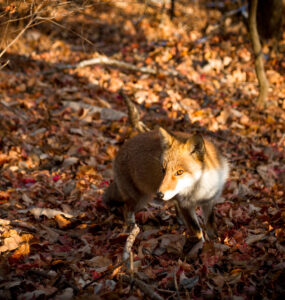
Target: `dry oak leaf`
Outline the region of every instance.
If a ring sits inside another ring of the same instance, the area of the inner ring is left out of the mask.
[[[96,272],[100,272],[99,273],[106,271],[111,264],[112,264],[112,260],[107,257],[103,256],[96,256],[91,259],[87,261],[86,262],[88,266],[95,268]]]
[[[4,241],[3,245],[0,248],[0,253],[2,252],[14,250],[17,248],[22,241],[22,237],[18,235],[17,231],[15,230],[11,230],[5,233],[1,236],[5,238]]]
[[[55,217],[55,219],[59,227],[60,228],[62,229],[68,227],[71,223],[71,221],[70,221],[60,214],[57,214]]]
[[[158,239],[154,238],[152,238],[146,241],[142,241],[140,244],[138,251],[138,257],[142,259],[143,257],[144,259],[144,253],[143,255],[144,249],[148,251],[148,253],[153,253],[158,244]]]
[[[71,214],[65,213],[61,211],[53,209],[45,208],[33,208],[29,210],[34,216],[37,219],[44,215],[45,216],[48,218],[52,218],[56,216],[61,214],[65,216],[66,218],[70,218],[75,217]]]
[[[53,229],[49,227],[44,225],[45,224],[41,224],[41,227],[45,230],[40,231],[40,235],[46,239],[51,243],[55,243],[59,238],[60,237],[59,233],[54,230]]]
[[[23,194],[22,197],[23,201],[28,205],[32,205],[33,204],[33,200],[26,194]]]
[[[67,157],[69,158],[65,158],[63,162],[63,167],[66,168],[75,164],[79,161],[79,158],[75,157]]]
[[[10,160],[10,157],[5,154],[0,154],[0,165],[1,165]]]
[[[19,248],[13,253],[12,258],[15,259],[19,259],[24,256],[28,255],[30,252],[30,247],[28,243],[25,243],[21,244]]]
[[[246,239],[245,241],[247,245],[250,245],[259,241],[263,239],[266,235],[267,234],[262,233],[261,234],[253,235],[249,235]]]
[[[8,200],[10,196],[10,193],[5,191],[0,191],[0,199]]]
[[[177,234],[176,235],[172,234],[165,234],[160,238],[161,240],[160,248],[165,248],[168,253],[180,254],[182,253],[185,242],[185,236]]]

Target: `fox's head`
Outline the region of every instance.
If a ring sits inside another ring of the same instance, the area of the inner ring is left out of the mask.
[[[164,176],[161,184],[158,190],[158,196],[162,199],[166,201],[171,199],[178,194],[182,195],[186,195],[190,193],[202,174],[203,164],[203,160],[205,149],[204,141],[202,135],[195,135],[188,139],[177,137],[160,128],[159,131],[162,149],[161,163],[163,175]]]

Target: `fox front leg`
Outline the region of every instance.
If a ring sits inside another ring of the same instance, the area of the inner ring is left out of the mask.
[[[181,218],[182,218],[190,233],[191,234],[199,241],[205,242],[203,241],[205,241],[201,227],[200,227],[198,219],[195,211],[195,207],[182,207],[182,206],[178,204],[176,207],[177,211],[178,211]]]
[[[213,239],[217,237],[217,227],[215,221],[215,217],[213,207],[213,201],[209,201],[201,205],[204,217],[204,221],[206,228],[207,234],[210,239]]]
[[[191,236],[187,237],[186,242],[183,248],[183,252],[188,256],[193,258],[197,256],[199,252],[202,248],[205,240],[203,234],[202,230],[199,224],[197,216],[195,211],[195,207],[188,207],[184,208],[179,205],[178,204],[178,208],[180,215],[181,215],[186,226]]]
[[[177,201],[174,201],[176,214],[176,218],[179,225],[184,225],[182,224],[186,225],[186,223],[184,219],[183,218],[182,214],[180,210],[179,205]]]

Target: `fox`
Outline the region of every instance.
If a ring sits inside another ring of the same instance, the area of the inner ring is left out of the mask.
[[[165,201],[174,200],[176,211],[191,235],[201,241],[205,241],[202,228],[199,223],[196,211],[197,205],[202,208],[207,237],[211,239],[216,238],[217,232],[213,207],[221,194],[229,173],[229,165],[227,159],[220,153],[215,145],[208,139],[199,134],[191,134],[180,132],[169,132],[161,127],[157,130],[141,133],[125,142],[116,155],[113,165],[114,180],[104,192],[102,200],[109,207],[122,205],[125,219],[128,224],[135,224],[135,213],[144,208],[149,201],[156,197]]]

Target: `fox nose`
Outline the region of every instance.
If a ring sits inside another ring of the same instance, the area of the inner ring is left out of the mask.
[[[163,199],[164,195],[162,192],[157,192],[157,196],[159,199]]]

